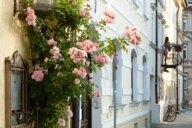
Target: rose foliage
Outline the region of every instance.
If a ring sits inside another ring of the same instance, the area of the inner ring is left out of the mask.
[[[107,24],[115,23],[115,15],[111,12],[107,10],[103,14],[106,18],[98,22],[92,22],[90,13],[91,9],[88,1],[78,0],[74,3],[73,0],[60,0],[55,3],[54,9],[47,11],[35,11],[28,7],[26,10],[26,24],[27,34],[31,43],[30,47],[31,49],[31,65],[32,63],[31,71],[29,75],[28,86],[28,108],[29,112],[28,117],[30,123],[34,123],[36,128],[38,119],[38,127],[43,128],[63,127],[67,118],[72,116],[73,114],[71,110],[65,110],[66,106],[70,105],[73,100],[80,100],[80,94],[82,97],[82,101],[85,102],[86,95],[89,95],[91,99],[97,93],[94,93],[92,79],[90,73],[95,72],[97,68],[100,68],[108,64],[108,58],[114,55],[115,47],[119,46],[122,50],[127,50],[127,46],[131,43],[138,45],[141,40],[138,30],[134,27],[126,27],[125,32],[120,36],[116,38],[107,38],[104,40],[100,40],[101,35],[100,35],[99,31],[107,32],[105,29]],[[96,96],[100,97],[101,95],[98,91]]]

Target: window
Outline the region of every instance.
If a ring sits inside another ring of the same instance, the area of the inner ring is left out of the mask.
[[[184,45],[183,48],[183,59],[187,59],[187,45]]]
[[[183,31],[186,31],[187,29],[187,18],[185,16],[183,19]]]
[[[143,0],[143,16],[145,21],[148,21],[146,9],[146,0]]]
[[[187,89],[188,88],[187,81],[187,74],[184,74],[183,79],[183,83],[184,89]]]
[[[135,123],[134,126],[134,128],[138,128],[138,123]]]
[[[146,118],[145,121],[145,128],[148,128],[148,118]]]
[[[132,91],[131,100],[133,101],[137,101],[137,90],[138,92],[137,83],[137,67],[138,69],[137,64],[137,58],[136,51],[134,50],[132,50],[131,55],[131,61],[132,65],[131,72],[131,85]]]
[[[147,61],[145,56],[143,56],[143,100],[147,100]]]
[[[10,61],[10,59],[8,56],[5,60],[6,86],[6,127],[9,128],[14,126],[14,128],[22,128],[27,126],[27,83],[28,65],[27,63],[18,52],[19,51],[15,51],[13,57],[13,61]]]
[[[171,98],[171,80],[167,80],[169,81],[169,101]]]

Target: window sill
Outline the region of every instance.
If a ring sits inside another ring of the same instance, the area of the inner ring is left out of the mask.
[[[129,104],[130,107],[138,106],[140,103],[141,102],[133,101],[130,103]]]
[[[122,109],[121,113],[122,112],[123,114],[123,108],[127,105],[125,104],[116,104],[116,113],[117,115],[115,116],[118,116],[118,110]],[[111,116],[114,110],[114,105],[110,105],[112,106],[109,106],[110,114]]]
[[[11,128],[27,128],[27,124],[21,124],[19,125],[11,126]]]
[[[149,20],[147,16],[145,15],[147,14],[143,14],[144,21],[147,22]]]
[[[139,7],[139,6],[136,1],[132,1],[133,7],[136,11]]]
[[[149,100],[144,100],[140,102],[143,104],[148,104],[149,102]]]
[[[118,109],[123,108],[127,105],[125,104],[118,104],[117,102],[116,107]],[[112,105],[108,107],[113,108],[114,108],[114,105]]]

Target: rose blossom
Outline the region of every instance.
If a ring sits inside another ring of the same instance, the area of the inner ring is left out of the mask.
[[[90,83],[93,83],[93,80],[91,79],[90,78],[88,82]]]
[[[97,97],[101,97],[101,92],[100,94],[99,90],[95,90],[93,93],[94,96]]]
[[[55,41],[52,37],[52,39],[49,39],[47,42],[48,45],[54,45],[54,46],[58,43],[56,42]]]
[[[74,84],[79,84],[80,82],[80,81],[77,77],[74,82],[76,83]]]
[[[73,72],[71,73],[74,73],[76,75],[82,77],[80,78],[85,78],[87,74],[86,68],[85,70],[83,67],[80,67],[79,71],[77,68],[74,68]]]
[[[62,72],[58,72],[57,75],[58,76],[62,77],[63,75],[63,73]]]
[[[57,123],[61,126],[65,126],[65,120],[60,118],[59,118]]]
[[[97,63],[101,63],[103,65],[108,64],[108,59],[102,54],[98,55],[95,59],[95,60]]]
[[[39,82],[43,81],[44,75],[42,71],[43,70],[36,70],[38,71],[34,71],[32,77],[32,79],[37,80],[35,81]]]
[[[73,117],[73,112],[70,110],[68,110],[68,115],[71,117]]]
[[[47,62],[48,60],[47,56],[44,60],[44,62]]]

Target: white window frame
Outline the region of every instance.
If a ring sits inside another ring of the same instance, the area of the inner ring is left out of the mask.
[[[183,58],[185,60],[187,59],[187,45],[183,45]],[[185,54],[185,57],[184,57],[184,54]],[[186,52],[184,53],[184,52]]]
[[[188,89],[187,74],[184,74],[183,77],[183,86],[184,89]],[[185,84],[184,80],[185,82],[186,80],[186,87],[184,84]]]

